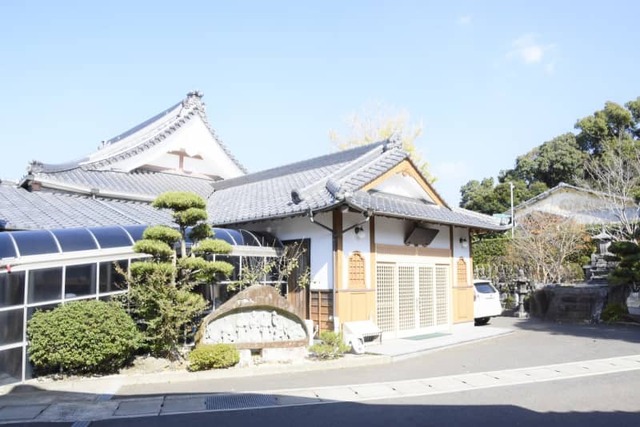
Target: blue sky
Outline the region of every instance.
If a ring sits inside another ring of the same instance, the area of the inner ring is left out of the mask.
[[[23,175],[30,159],[53,163],[76,159],[94,151],[98,144],[181,100],[190,89],[203,90],[211,124],[233,153],[252,172],[334,151],[327,135],[331,129],[342,130],[347,116],[377,102],[409,113],[414,123],[421,123],[425,131],[416,144],[438,179],[435,186],[450,204],[458,204],[460,186],[470,180],[497,175],[500,170],[511,168],[517,156],[562,133],[572,130],[576,120],[602,108],[606,100],[623,103],[640,96],[640,57],[638,53],[640,1],[402,1],[148,1],[29,1],[5,0],[0,2],[0,178],[17,179]]]

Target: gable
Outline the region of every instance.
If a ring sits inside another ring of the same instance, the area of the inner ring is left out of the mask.
[[[420,173],[410,160],[406,159],[397,165],[369,183],[363,186],[362,190],[372,194],[386,194],[410,199],[433,205],[446,206],[444,201]]]
[[[128,171],[138,169],[177,173],[181,173],[198,176],[205,176],[217,179],[230,179],[245,174],[226,153],[213,136],[200,117],[195,116],[170,135],[163,141],[152,149],[118,162],[115,167]]]

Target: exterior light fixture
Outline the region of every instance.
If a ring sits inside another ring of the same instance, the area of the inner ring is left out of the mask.
[[[363,239],[365,236],[365,232],[362,226],[356,226],[354,230],[357,239]]]
[[[467,248],[468,246],[468,240],[466,238],[462,237],[459,240],[460,244],[463,248]]]

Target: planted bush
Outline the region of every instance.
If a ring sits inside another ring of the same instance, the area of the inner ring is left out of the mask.
[[[117,371],[131,360],[141,343],[141,337],[134,322],[122,307],[114,303],[92,300],[67,303],[49,311],[36,311],[26,327],[29,340],[29,357],[37,371],[44,373],[62,372],[75,374],[112,373]]]
[[[609,303],[603,310],[601,316],[602,320],[609,323],[621,321],[626,319],[628,312],[627,308],[623,304],[615,303]]]
[[[189,365],[188,369],[191,371],[199,371],[213,369],[227,368],[236,365],[240,359],[239,351],[232,344],[200,344],[193,349],[189,355]]]
[[[308,349],[316,358],[325,360],[338,358],[343,356],[345,352],[349,351],[350,346],[344,343],[342,334],[331,331],[323,331],[320,335],[321,342],[313,345]]]

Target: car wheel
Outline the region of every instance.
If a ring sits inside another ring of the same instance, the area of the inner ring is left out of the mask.
[[[489,322],[490,318],[489,317],[485,317],[483,318],[479,318],[475,319],[475,322],[474,322],[476,326],[480,326],[485,325]]]

